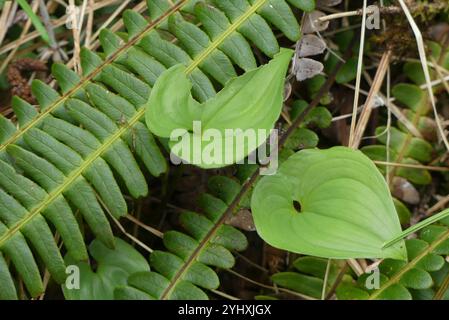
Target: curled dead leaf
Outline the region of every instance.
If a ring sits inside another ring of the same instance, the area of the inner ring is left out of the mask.
[[[399,177],[394,177],[392,183],[392,192],[393,196],[409,204],[415,205],[419,203],[420,199],[420,196],[418,192],[414,186],[407,180],[403,178]]]
[[[253,218],[252,213],[247,209],[243,209],[238,211],[235,215],[233,215],[226,220],[226,224],[230,225],[243,230],[248,231],[255,231],[256,229]]]
[[[322,63],[312,59],[306,58],[300,58],[296,60],[294,64],[293,71],[298,81],[303,81],[307,79],[312,78],[317,75],[321,73],[323,71],[324,67]]]
[[[312,34],[307,34],[302,37],[297,46],[297,56],[302,57],[300,58],[318,55],[324,52],[326,48],[327,47],[325,42],[317,36]]]
[[[308,34],[316,32],[320,32],[325,30],[327,29],[329,25],[329,21],[327,21],[321,22],[316,19],[318,19],[326,15],[326,14],[320,11],[312,11],[314,12],[308,13],[305,16],[304,23],[302,27],[302,30],[304,34]]]

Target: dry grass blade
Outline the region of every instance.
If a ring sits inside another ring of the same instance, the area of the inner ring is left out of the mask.
[[[448,94],[449,94],[449,85],[447,81],[447,79],[446,81],[443,74],[444,70],[443,72],[444,69],[446,73],[448,71],[437,64],[439,63],[432,57],[430,57],[431,60],[435,70],[445,89]]]
[[[445,167],[428,166],[422,165],[409,164],[401,163],[395,163],[391,162],[379,161],[375,160],[374,163],[381,165],[391,166],[398,167],[409,168],[427,170],[431,171],[448,172],[449,168]]]
[[[400,108],[389,99],[387,97],[381,96],[385,101],[389,101],[387,103],[388,110],[389,109],[394,116],[401,122],[412,135],[419,138],[423,138],[422,134],[420,132],[416,127],[402,112]]]
[[[15,50],[22,45],[26,43],[39,37],[39,33],[36,31],[34,31],[22,36],[18,39],[9,43],[4,45],[0,50],[0,55]],[[92,10],[96,11],[100,9],[108,6],[119,1],[117,0],[106,0],[101,2],[95,3],[95,4]],[[53,28],[61,27],[66,24],[69,15],[65,15],[60,18],[54,21],[53,22]]]
[[[443,209],[449,202],[449,195],[447,195],[439,200],[439,201],[426,211],[426,216],[430,216],[434,214],[434,213]]]
[[[80,55],[80,32],[81,24],[78,20],[78,15],[76,10],[74,9],[76,8],[74,0],[69,0],[69,5],[71,14],[70,18],[72,23],[72,30],[74,41],[74,51],[73,55],[74,63],[74,67],[75,71],[79,74],[81,74]],[[82,16],[81,14],[80,17]]]
[[[350,145],[351,148],[357,149],[359,146],[364,132],[369,120],[370,116],[372,112],[374,103],[384,79],[389,65],[391,55],[391,51],[386,51],[383,55],[378,67],[377,72],[370,90],[363,109],[358,122],[352,139]]]
[[[4,71],[6,67],[13,58],[19,47],[17,46],[11,51],[0,67],[0,74]],[[19,40],[25,38],[32,24],[32,22],[30,18],[29,18],[26,23],[19,38]],[[33,4],[32,9],[35,13],[38,7],[39,1],[34,1]],[[38,36],[39,34],[40,33],[36,32]]]
[[[398,0],[403,10],[412,29],[416,39],[419,54],[425,78],[427,90],[429,95],[438,129],[440,135],[442,139],[447,150],[449,151],[449,143],[443,129],[436,106],[436,103],[432,88],[431,77],[427,65],[427,61],[422,33],[421,32],[404,1],[405,0]]]
[[[114,12],[101,27],[99,27],[97,31],[93,36],[92,38],[95,39],[98,37],[102,29],[103,29],[110,25],[113,20],[123,11],[130,2],[130,0],[125,0],[127,1],[123,1],[123,2]]]
[[[0,18],[0,45],[1,45],[7,32],[8,28],[7,24],[8,20],[11,10],[13,2],[11,1],[6,1],[2,9],[2,12]]]
[[[92,34],[94,15],[94,0],[89,0],[89,5],[88,9],[89,13],[88,12],[88,17],[86,29],[86,33],[85,40],[84,44],[86,48],[90,48]]]
[[[366,14],[367,0],[364,0],[363,5],[363,15],[361,29],[360,45],[357,69],[356,88],[354,96],[354,100],[352,118],[350,130],[349,145],[351,147],[353,146],[353,142],[355,131],[357,118],[357,114],[359,99],[359,94],[361,82],[362,71],[363,65],[364,45],[365,41],[366,19]]]

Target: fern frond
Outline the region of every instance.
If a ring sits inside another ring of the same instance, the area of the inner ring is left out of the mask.
[[[38,227],[37,221],[41,221],[41,215],[54,225],[63,239],[64,245],[73,258],[83,261],[87,255],[83,239],[69,202],[78,210],[95,235],[109,247],[114,246],[114,237],[100,202],[117,218],[123,216],[127,211],[124,193],[112,172],[118,175],[133,198],[147,195],[148,187],[138,160],[156,177],[165,171],[167,166],[154,138],[142,122],[145,103],[156,80],[164,70],[178,63],[186,64],[193,84],[193,94],[200,101],[215,96],[217,87],[236,74],[233,63],[248,71],[256,66],[254,55],[251,51],[249,42],[271,57],[280,49],[270,25],[274,25],[293,41],[299,37],[299,26],[290,8],[284,0],[259,0],[248,2],[244,0],[201,2],[196,1],[194,6],[187,0],[181,0],[172,6],[169,1],[160,0],[149,2],[165,9],[150,12],[152,23],[136,12],[128,11],[124,14],[124,23],[128,33],[115,34],[107,30],[102,31],[100,37],[103,53],[95,53],[84,48],[81,53],[82,78],[63,65],[54,64],[52,71],[62,93],[39,81],[33,81],[32,89],[40,105],[39,113],[23,100],[15,98],[13,105],[19,123],[18,127],[6,118],[0,116],[0,164],[5,170],[0,173],[8,179],[0,181],[1,190],[5,195],[2,204],[14,201],[17,208],[14,218],[1,215],[0,250],[14,262],[9,245],[24,235],[33,244],[32,233],[25,233],[25,229]],[[35,280],[24,281],[30,294],[35,297],[43,287],[33,278]],[[182,10],[188,10],[200,23],[199,27],[182,16]],[[62,263],[52,274],[58,282],[64,281],[60,274]],[[14,263],[22,278],[29,276]],[[10,277],[0,278],[9,283]],[[21,249],[25,258],[28,251]],[[25,186],[34,186],[27,189],[20,190]],[[198,40],[195,44],[190,39]]]
[[[133,299],[137,297],[151,299],[197,299],[201,300],[208,299],[207,295],[202,289],[216,289],[219,285],[219,279],[212,267],[224,269],[232,268],[235,262],[231,251],[240,251],[245,249],[247,245],[246,237],[239,231],[233,227],[223,224],[222,217],[226,213],[228,205],[224,200],[231,200],[240,191],[240,185],[232,179],[221,176],[215,176],[209,180],[209,190],[226,190],[226,194],[222,194],[220,199],[217,194],[202,194],[200,204],[206,215],[201,215],[194,212],[186,212],[181,214],[180,221],[187,234],[177,231],[169,231],[164,234],[163,241],[168,251],[154,251],[150,256],[150,265],[154,271],[148,272],[141,272],[131,275],[128,279],[128,286],[116,289],[115,295],[117,299]]]
[[[1,136],[0,152],[5,150],[6,146],[14,143],[19,140],[26,131],[30,128],[37,126],[40,121],[48,115],[55,111],[59,107],[68,99],[74,95],[80,90],[98,75],[106,67],[110,65],[130,48],[138,42],[148,33],[155,29],[157,25],[161,24],[165,20],[167,19],[169,15],[180,10],[189,0],[180,0],[177,4],[173,6],[163,15],[151,23],[146,25],[144,30],[143,30],[137,35],[120,48],[113,54],[102,62],[100,66],[97,67],[85,77],[74,85],[70,90],[66,90],[63,96],[59,97],[49,105],[45,107],[42,106],[44,110],[36,117],[26,126],[9,136]]]
[[[387,259],[381,262],[378,268],[378,278],[380,287],[375,288],[376,281],[373,280],[376,275],[371,272],[362,275],[353,279],[354,275],[346,268],[344,268],[344,261],[330,260],[330,265],[327,259],[306,256],[296,259],[292,264],[294,269],[286,272],[280,272],[273,275],[271,280],[280,286],[316,298],[322,297],[323,293],[324,280],[327,272],[327,279],[325,297],[329,297],[328,293],[330,288],[336,289],[336,295],[339,300],[370,299],[386,299],[390,300],[419,299],[433,299],[441,285],[442,281],[449,271],[449,265],[443,257],[449,252],[449,231],[447,226],[435,225],[427,228],[420,232],[418,239],[405,240],[410,261],[406,262],[392,259]]]
[[[116,290],[116,299],[205,299],[209,296],[197,287],[204,289],[216,289],[219,285],[218,276],[205,266],[211,266],[226,269],[232,268],[234,264],[234,259],[230,251],[234,250],[239,251],[246,248],[246,239],[238,230],[225,224],[225,218],[232,212],[236,212],[240,209],[249,208],[251,194],[240,195],[242,187],[238,181],[222,176],[215,176],[208,180],[208,193],[202,194],[200,198],[200,205],[206,216],[191,212],[183,213],[180,218],[181,224],[189,235],[174,231],[169,231],[164,234],[164,243],[169,252],[155,251],[150,256],[150,262],[154,271],[132,275],[128,280],[128,286]],[[305,127],[315,125],[321,128],[328,127],[331,123],[332,116],[326,108],[319,107],[305,116],[304,122],[298,130],[301,135],[307,132],[313,133]],[[315,147],[319,138],[313,139],[298,140],[298,135],[293,134],[286,144],[284,151],[291,152],[301,147]],[[240,167],[238,174],[240,181],[247,181],[257,166],[248,165]],[[292,109],[292,118],[294,119],[303,113],[308,104],[304,101],[296,101]]]
[[[422,297],[433,298],[442,282],[437,279],[448,275],[448,264],[444,258],[449,252],[449,230],[447,226],[441,225],[434,225],[426,228],[421,231],[418,238],[406,240],[406,244],[409,258],[408,262],[389,259],[384,260],[379,266],[380,276],[380,287],[367,289],[366,285],[367,279],[371,274],[365,274],[358,278],[356,282],[347,279],[341,284],[337,290],[337,297],[344,299],[398,299],[402,300]]]
[[[279,286],[293,291],[299,294],[311,297],[317,299],[321,299],[324,293],[325,298],[331,288],[332,288],[339,277],[339,273],[343,271],[345,262],[341,260],[331,260],[309,256],[304,256],[296,259],[292,264],[293,269],[283,272],[278,272],[271,276],[273,282]],[[323,293],[324,281],[326,278],[326,287]]]

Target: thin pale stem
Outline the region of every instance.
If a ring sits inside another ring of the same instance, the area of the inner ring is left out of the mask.
[[[422,165],[399,163],[380,161],[374,160],[373,162],[380,165],[384,165],[388,167],[399,167],[417,169],[427,170],[434,171],[445,172],[449,171],[449,168],[447,167],[428,166]]]
[[[386,248],[391,246],[408,236],[438,221],[449,216],[449,209],[447,209],[443,211],[424,220],[410,227],[391,240],[386,242],[383,246],[383,248]]]
[[[361,83],[362,68],[363,60],[363,56],[365,41],[366,19],[366,13],[367,1],[365,0],[363,2],[363,13],[361,31],[361,37],[359,51],[357,70],[356,83],[356,87],[354,97],[353,110],[350,131],[349,141],[348,145],[353,148],[353,143],[356,126],[357,120],[357,114],[359,98],[359,94]]]
[[[330,259],[328,259],[326,269],[324,278],[323,283],[322,293],[321,300],[325,300],[326,296],[326,289],[328,281],[328,279],[330,271],[332,260]]]

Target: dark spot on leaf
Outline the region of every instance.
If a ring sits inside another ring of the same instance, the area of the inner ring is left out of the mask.
[[[295,209],[298,213],[301,213],[301,205],[299,201],[294,200],[293,203],[293,205]]]

